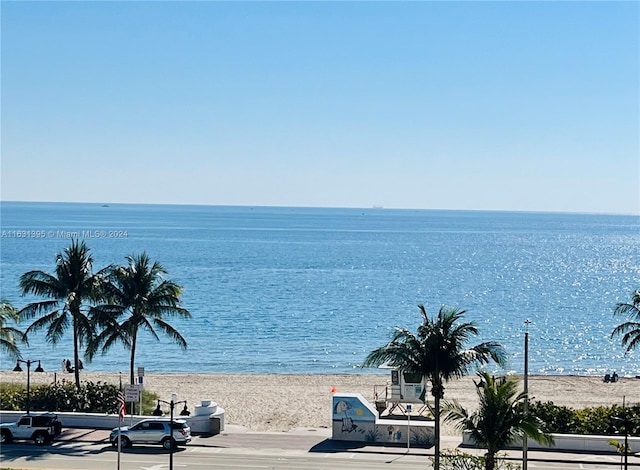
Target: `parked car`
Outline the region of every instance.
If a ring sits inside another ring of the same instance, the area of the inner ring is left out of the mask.
[[[140,421],[131,427],[125,426],[113,429],[110,434],[110,441],[113,446],[117,446],[118,434],[120,431],[121,439],[121,447],[125,448],[137,444],[160,444],[166,449],[170,449],[179,445],[185,445],[191,441],[191,431],[185,420],[179,419],[174,419],[172,423],[169,418],[157,418],[153,419],[145,419]]]
[[[0,444],[8,443],[14,440],[32,440],[38,445],[43,445],[52,441],[55,437],[61,433],[62,426],[55,413],[36,413],[23,415],[17,422],[0,424]]]

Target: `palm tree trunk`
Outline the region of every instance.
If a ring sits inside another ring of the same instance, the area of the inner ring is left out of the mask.
[[[495,468],[496,461],[494,452],[488,451],[486,455],[485,456],[485,470],[494,470]]]
[[[75,364],[74,371],[75,381],[76,387],[79,392],[80,388],[80,380],[78,364],[79,364],[79,353],[78,338],[77,323],[74,317],[73,322],[73,328],[74,362],[74,366]]]
[[[136,346],[136,335],[135,331],[132,335],[131,341],[130,352],[130,384],[135,384],[134,375],[135,354]]]
[[[434,453],[435,451],[434,462],[434,470],[440,470],[440,395],[439,393],[435,395],[434,405],[435,411],[434,409],[435,428],[434,426],[435,440],[435,446]]]

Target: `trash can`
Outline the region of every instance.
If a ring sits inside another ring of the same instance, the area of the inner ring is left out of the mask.
[[[219,417],[215,417],[214,416],[210,417],[210,431],[211,435],[215,435],[220,434],[221,430],[221,421]]]

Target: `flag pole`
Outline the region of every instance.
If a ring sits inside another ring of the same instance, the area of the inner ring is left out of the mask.
[[[120,470],[120,463],[121,443],[121,426],[122,422],[119,420],[118,434],[117,441],[117,470]]]
[[[121,437],[122,425],[124,420],[124,416],[126,412],[125,403],[125,398],[123,394],[121,388],[118,392],[117,397],[118,416],[119,420],[117,442],[117,470],[120,470],[121,444]]]

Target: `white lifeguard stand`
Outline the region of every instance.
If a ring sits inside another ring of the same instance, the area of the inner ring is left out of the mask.
[[[391,372],[391,380],[389,401],[401,403],[423,403],[426,386],[426,382],[420,374],[415,374],[402,371],[398,369],[393,369]]]
[[[391,380],[385,386],[383,394],[376,385],[374,388],[374,395],[377,409],[381,412],[387,409],[391,405],[389,412],[390,414],[394,409],[399,408],[405,412],[406,404],[417,404],[421,405],[418,411],[420,414],[426,406],[427,397],[426,393],[427,381],[419,374],[406,372],[396,368],[391,370]]]

